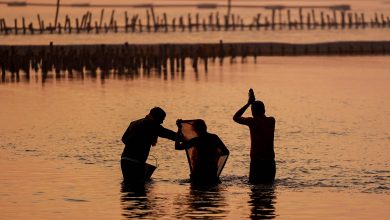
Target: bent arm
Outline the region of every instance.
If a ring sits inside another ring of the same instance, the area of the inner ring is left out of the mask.
[[[234,114],[233,119],[234,121],[240,124],[247,124],[245,118],[242,117],[242,116],[246,110],[250,105],[250,103],[245,104],[243,107],[242,107]]]

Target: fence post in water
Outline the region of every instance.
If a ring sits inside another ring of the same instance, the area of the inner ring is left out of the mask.
[[[109,29],[113,30],[114,28],[114,23],[115,19],[114,18],[115,14],[115,10],[112,10],[111,16],[109,24]]]
[[[196,22],[195,27],[196,25],[196,30],[199,31],[199,13],[196,13]]]
[[[137,20],[139,21],[139,31],[142,32],[143,32],[143,27],[141,19]]]
[[[341,12],[341,26],[344,30],[345,26],[345,11],[341,11],[340,14]]]
[[[376,28],[377,27],[381,26],[379,24],[378,14],[376,13],[375,13],[375,18],[374,19]]]
[[[234,14],[230,15],[232,16],[232,25],[231,25],[234,31],[235,31],[236,27],[235,15]],[[238,16],[238,18],[239,18],[239,17]]]
[[[14,21],[14,27],[15,35],[19,34],[18,33],[17,20],[16,18]]]
[[[185,29],[185,28],[183,20],[183,18],[181,15],[179,18],[179,26],[181,27],[182,31],[183,33]]]
[[[386,25],[386,21],[383,14],[381,14],[381,17],[382,27],[385,27]]]
[[[212,31],[214,31],[213,17],[213,13],[210,13],[209,18],[209,26],[210,26]]]
[[[77,17],[76,20],[76,33],[80,33],[79,21]]]
[[[191,33],[192,30],[192,26],[191,15],[192,14],[188,13],[188,28]]]
[[[223,60],[225,55],[223,42],[224,41],[220,40],[219,48],[219,52],[220,64],[221,65],[223,64]]]
[[[352,18],[352,13],[348,13],[349,27],[350,28],[352,28],[353,24],[353,18],[352,20],[353,16]]]
[[[176,18],[173,18],[172,21],[172,31],[175,32],[176,30]]]
[[[26,18],[22,17],[22,22],[23,34],[25,35],[26,34],[26,30],[25,19]]]
[[[164,22],[165,32],[168,32],[168,23],[167,14],[165,13],[163,14]]]
[[[387,24],[389,28],[390,26],[390,19],[387,15],[386,20],[387,18]]]
[[[260,28],[260,24],[261,14],[257,14],[256,21],[256,27],[258,31]]]
[[[102,9],[101,12],[99,22],[99,30],[102,28],[104,15],[104,9]]]
[[[336,29],[337,27],[338,29],[337,15],[335,10],[333,10],[333,23]]]
[[[157,31],[158,27],[158,26],[155,15],[153,7],[150,8],[151,11],[153,24],[155,32]]]
[[[125,11],[125,31],[127,34],[128,30],[128,22],[129,20],[127,11]]]
[[[272,9],[272,18],[271,23],[272,21],[271,26],[274,31],[275,25],[275,9]]]
[[[95,33],[98,34],[99,32],[99,26],[98,21],[95,21]]]
[[[218,31],[220,31],[221,26],[220,25],[219,14],[217,11],[216,16],[216,26]]]
[[[311,17],[309,13],[307,13],[307,28],[310,29],[311,27]]]
[[[290,30],[291,28],[291,12],[289,8],[287,11],[287,16],[288,26]]]
[[[312,19],[314,27],[316,27],[318,24],[316,20],[315,11],[314,9],[311,10],[312,18]]]
[[[302,8],[299,8],[299,18],[300,28],[303,29],[303,17]]]

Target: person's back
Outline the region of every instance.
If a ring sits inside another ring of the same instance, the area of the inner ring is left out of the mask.
[[[217,170],[218,168],[218,159],[220,155],[223,155],[229,153],[225,146],[216,134],[207,133],[195,138],[194,138],[191,144],[194,146],[194,153],[196,158],[193,166],[193,170],[191,174],[191,178],[194,182],[199,183],[214,183],[218,182]]]
[[[189,163],[191,170],[191,182],[196,185],[213,185],[219,182],[218,171],[219,168],[218,165],[220,157],[225,155],[229,155],[229,151],[226,147],[222,141],[216,134],[208,133],[207,131],[207,127],[204,121],[200,119],[197,119],[187,123],[191,124],[196,134],[196,136],[189,139],[180,144],[177,142],[178,145],[176,149],[180,150],[187,149],[189,153],[188,154]]]
[[[274,139],[275,119],[272,117],[267,117],[259,117],[247,118],[248,124],[247,124],[250,130],[251,144],[250,156],[252,160],[255,159],[265,160],[269,159],[272,160],[275,158],[274,149]]]
[[[248,126],[250,130],[251,143],[250,156],[251,160],[249,178],[250,182],[255,183],[272,183],[275,178],[276,169],[274,149],[274,142],[275,120],[273,117],[266,117],[264,104],[260,101],[256,101],[252,90],[250,90],[248,102],[241,108],[237,111],[233,117],[233,120],[238,123]],[[250,105],[251,107],[253,117],[242,117],[243,114]]]
[[[148,156],[150,150],[150,146],[155,144],[157,140],[158,134],[158,130],[160,125],[153,123],[150,119],[146,118],[142,118],[131,122],[128,128],[124,134],[122,140],[125,145],[125,147],[122,153],[121,157],[132,158],[137,160],[141,162],[145,162]]]

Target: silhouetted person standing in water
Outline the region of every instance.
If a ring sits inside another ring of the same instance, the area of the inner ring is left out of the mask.
[[[129,126],[123,135],[122,141],[125,145],[121,158],[121,168],[125,183],[144,183],[145,177],[145,163],[148,157],[151,146],[155,146],[157,142],[158,137],[166,138],[175,141],[176,137],[176,132],[170,130],[165,128],[161,125],[166,117],[164,110],[159,107],[155,107],[151,109],[149,114],[144,118],[131,122]]]
[[[183,141],[177,140],[175,148],[178,150],[182,150],[190,148],[192,149],[190,157],[191,174],[190,177],[192,183],[198,186],[211,186],[219,183],[220,182],[219,178],[217,174],[219,157],[223,155],[229,155],[229,151],[225,145],[222,141],[216,134],[208,133],[207,130],[207,126],[204,120],[198,119],[190,122],[198,136],[193,138],[188,141]],[[180,120],[177,121],[180,123]]]
[[[265,116],[265,108],[263,102],[255,100],[254,92],[250,88],[248,102],[244,106],[237,111],[233,117],[234,121],[240,124],[248,126],[250,130],[251,144],[250,156],[251,160],[250,165],[249,181],[252,183],[272,183],[274,182],[276,170],[274,150],[274,142],[275,120],[274,118]],[[249,106],[251,107],[253,117],[241,117]]]

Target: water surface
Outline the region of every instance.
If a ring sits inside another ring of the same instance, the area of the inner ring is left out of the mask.
[[[227,59],[221,67],[218,63],[210,64],[208,74],[202,71],[161,75],[157,73],[122,76],[112,74],[107,78],[93,77],[87,73],[82,77],[76,74],[71,78],[65,72],[59,79],[52,75],[43,83],[39,74],[32,73],[28,82],[22,74],[18,81],[9,74],[0,86],[0,173],[0,216],[5,219],[51,219],[56,218],[79,219],[84,218],[107,219],[124,219],[129,217],[161,219],[186,218],[238,219],[259,218],[295,219],[385,219],[390,214],[387,208],[390,199],[389,140],[390,105],[389,98],[390,67],[389,56],[370,57],[260,57],[255,64],[250,57],[246,64],[241,64],[239,59],[232,65]],[[210,132],[218,134],[228,147],[231,155],[221,176],[222,184],[215,188],[203,190],[190,187],[188,178],[189,170],[184,153],[174,150],[173,143],[160,138],[158,144],[150,153],[158,158],[159,167],[153,176],[153,181],[143,190],[133,190],[122,187],[119,159],[123,146],[120,139],[129,122],[145,116],[150,108],[159,105],[166,110],[168,115],[164,123],[165,127],[176,130],[175,119],[203,118],[206,122]],[[276,182],[274,186],[254,186],[247,183],[249,164],[249,129],[232,122],[232,114],[245,103],[248,88],[254,88],[257,97],[266,103],[266,114],[277,118],[275,148],[277,167]]]

